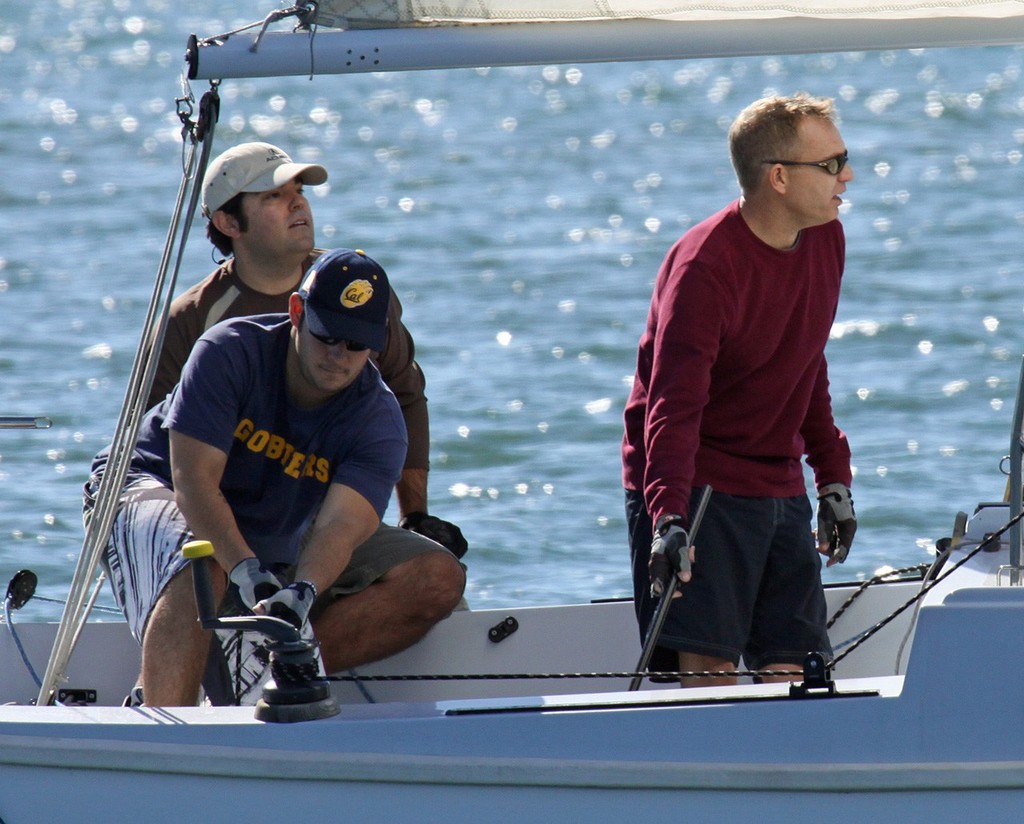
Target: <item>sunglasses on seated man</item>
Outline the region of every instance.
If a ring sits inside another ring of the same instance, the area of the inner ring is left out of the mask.
[[[835,176],[839,174],[848,163],[848,150],[844,152],[826,160],[814,162],[781,160],[765,160],[761,163],[772,165],[778,164],[785,166],[809,166],[821,168],[829,174]]]
[[[351,352],[363,352],[370,348],[366,345],[340,337],[321,336],[309,330],[310,335],[323,344],[331,347],[343,344],[346,349]]]

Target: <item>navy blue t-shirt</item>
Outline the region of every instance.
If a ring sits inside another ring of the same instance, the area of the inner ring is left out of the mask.
[[[212,327],[197,342],[183,370],[180,383],[167,399],[148,413],[141,425],[131,468],[161,478],[171,487],[168,428],[223,450],[229,456],[220,488],[235,515],[239,529],[256,555],[265,562],[295,563],[300,537],[311,522],[332,482],[347,485],[365,497],[382,517],[403,464],[407,446],[406,430],[398,402],[369,362],[353,383],[320,407],[304,410],[291,403],[286,390],[285,365],[292,325],[285,314],[230,319]]]

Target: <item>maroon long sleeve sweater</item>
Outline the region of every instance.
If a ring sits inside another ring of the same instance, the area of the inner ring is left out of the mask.
[[[845,434],[834,425],[824,351],[836,312],[845,258],[845,237],[839,221],[803,230],[794,248],[782,251],[765,244],[745,225],[737,201],[688,231],[670,250],[658,274],[645,331],[640,340],[634,385],[626,407],[623,447],[623,482],[626,489],[643,490],[649,513],[655,519],[666,513],[688,515],[691,488],[708,484],[718,491],[735,495],[781,497],[801,494],[806,490],[801,461],[805,455],[818,485],[851,482],[850,453]]]

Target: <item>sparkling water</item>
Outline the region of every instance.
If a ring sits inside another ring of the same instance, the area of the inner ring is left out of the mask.
[[[828,351],[836,416],[853,446],[859,532],[848,563],[823,572],[826,582],[867,577],[879,569],[928,562],[936,540],[950,533],[956,512],[1005,495],[1002,471],[1024,341],[1020,248],[1024,90],[1020,49],[994,48],[539,67],[224,82],[216,148],[260,138],[329,168],[330,183],[311,190],[319,245],[362,247],[383,263],[401,297],[428,381],[432,426],[431,510],[461,526],[470,543],[468,599],[473,606],[537,605],[626,596],[630,589],[618,456],[622,414],[655,274],[665,251],[684,230],[737,196],[724,139],[738,110],[764,93],[802,90],[837,98],[854,174],[842,213],[849,247],[844,292]],[[26,617],[57,619],[81,546],[80,493],[92,456],[112,437],[181,176],[180,71],[188,34],[213,34],[262,17],[275,3],[215,0],[64,0],[54,4],[8,3],[0,21],[0,319],[0,415],[49,416],[50,430],[0,430],[0,587],[21,567],[39,575],[38,596],[22,610]],[[213,268],[211,249],[197,220],[177,292]]]

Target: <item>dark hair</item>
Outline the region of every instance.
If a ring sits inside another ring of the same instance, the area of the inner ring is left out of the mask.
[[[240,192],[223,204],[219,209],[234,218],[238,223],[240,230],[244,232],[248,229],[247,220],[242,208],[244,192]],[[233,253],[233,240],[215,227],[212,217],[207,224],[207,236],[210,241],[223,255],[228,256]]]

